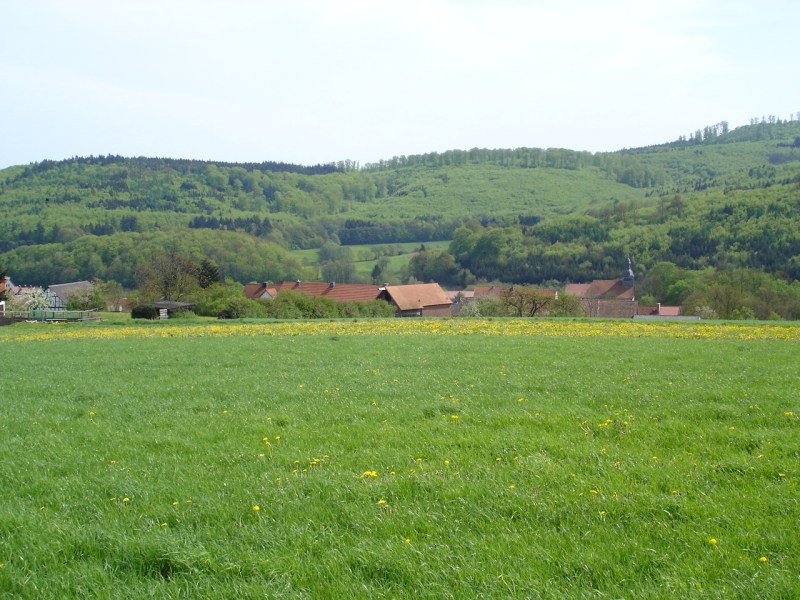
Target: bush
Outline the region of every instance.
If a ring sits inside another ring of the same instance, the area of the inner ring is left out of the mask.
[[[150,305],[137,305],[132,308],[131,313],[131,317],[135,319],[157,319],[159,316],[159,311],[154,306]]]

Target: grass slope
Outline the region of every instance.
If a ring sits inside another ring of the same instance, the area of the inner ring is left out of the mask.
[[[419,322],[392,329],[397,335],[381,335],[381,322],[352,326],[367,335],[328,334],[347,330],[347,323],[276,325],[279,336],[246,335],[272,326],[243,326],[238,329],[169,326],[11,327],[0,333],[0,354],[7,392],[2,398],[0,485],[0,594],[16,597],[264,597],[720,597],[797,597],[800,544],[793,530],[798,518],[798,344],[774,338],[772,328],[738,328],[744,336],[774,339],[652,338],[646,325],[561,322],[536,335],[428,335],[452,326],[452,321]],[[462,331],[512,332],[518,321],[476,321]]]

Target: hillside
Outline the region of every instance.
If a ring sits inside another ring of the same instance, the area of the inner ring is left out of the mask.
[[[132,287],[136,267],[156,252],[171,249],[214,260],[226,275],[238,281],[314,276],[319,272],[289,257],[288,250],[317,248],[330,243],[373,245],[456,239],[446,252],[452,259],[442,278],[452,285],[480,279],[528,283],[590,279],[616,275],[625,256],[633,256],[637,272],[643,274],[665,260],[682,268],[727,270],[746,267],[800,279],[800,121],[753,124],[730,131],[719,125],[669,144],[597,154],[560,149],[468,150],[396,158],[360,168],[349,162],[308,167],[280,163],[236,164],[184,160],[106,156],[43,162],[0,170],[0,263],[20,282],[43,284],[74,279],[111,279]],[[400,279],[410,272],[384,273]]]

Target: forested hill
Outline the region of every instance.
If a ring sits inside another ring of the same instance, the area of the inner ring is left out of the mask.
[[[0,264],[19,282],[38,284],[96,278],[134,286],[136,265],[148,261],[151,254],[168,249],[215,261],[227,276],[239,281],[312,277],[318,273],[288,256],[288,250],[323,246],[454,240],[448,249],[429,256],[431,264],[413,265],[415,276],[456,286],[480,279],[527,283],[581,281],[597,277],[617,277],[625,256],[633,257],[637,274],[644,275],[661,261],[681,268],[727,270],[746,267],[800,279],[800,122],[769,119],[729,131],[723,122],[670,143],[609,153],[593,153],[561,149],[473,149],[400,157],[361,167],[351,162],[307,167],[282,163],[237,164],[189,160],[103,156],[44,162],[0,170]],[[380,274],[386,280],[408,277],[407,271]]]

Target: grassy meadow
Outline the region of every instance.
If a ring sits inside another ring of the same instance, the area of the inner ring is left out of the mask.
[[[529,320],[396,320],[272,323],[139,323],[119,321],[88,325],[18,325],[0,328],[0,358],[5,392],[0,400],[0,596],[13,598],[160,597],[624,598],[795,598],[800,596],[800,468],[800,326]]]

